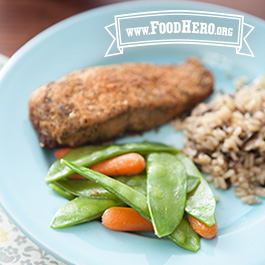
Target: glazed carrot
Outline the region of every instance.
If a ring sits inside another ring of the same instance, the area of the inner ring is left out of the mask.
[[[143,217],[132,208],[126,207],[111,207],[104,212],[102,216],[102,224],[107,228],[112,230],[121,231],[153,231],[153,227],[152,224]]]
[[[109,176],[128,175],[135,175],[141,173],[145,168],[145,162],[144,158],[140,155],[136,153],[129,153],[127,154],[121,155],[101,162],[94,165],[89,168],[93,170]]]
[[[205,238],[210,239],[211,239],[216,236],[218,229],[217,223],[215,218],[215,224],[211,225],[213,226],[208,226],[200,221],[194,217],[188,214],[187,215],[188,219],[190,223],[190,224],[196,233]]]
[[[54,153],[55,158],[58,159],[59,159],[67,153],[73,149],[71,148],[59,148],[61,149],[57,149]]]
[[[143,157],[139,154],[135,153],[130,153],[122,155],[103,161],[91,166],[90,169],[101,173],[109,176],[130,175],[136,175],[142,172],[145,168],[145,161]],[[81,175],[77,174],[72,175],[68,178],[75,179],[87,179]]]

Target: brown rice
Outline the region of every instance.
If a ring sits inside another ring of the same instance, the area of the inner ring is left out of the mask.
[[[213,182],[215,188],[228,189],[231,185],[235,187],[235,195],[241,198],[242,201],[250,204],[261,202],[256,196],[265,198],[265,84],[263,79],[259,78],[249,85],[244,84],[241,80],[237,81],[235,94],[218,94],[214,100],[209,103],[202,103],[194,108],[190,116],[181,121],[179,119],[174,122],[176,128],[184,131],[184,145],[183,152],[187,155],[198,165],[202,172],[209,174],[206,179]]]

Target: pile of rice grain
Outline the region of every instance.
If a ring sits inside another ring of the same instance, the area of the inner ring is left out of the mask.
[[[210,174],[207,178],[208,181],[213,181],[215,188],[228,189],[231,185],[235,187],[235,195],[241,198],[242,201],[251,204],[260,202],[256,195],[265,198],[265,84],[262,78],[256,80],[250,85],[246,85],[238,82],[236,94],[219,94],[212,102],[199,104],[183,122],[176,121],[176,125],[182,124],[179,129],[184,130],[184,145],[183,152],[187,155],[198,165],[202,172]]]

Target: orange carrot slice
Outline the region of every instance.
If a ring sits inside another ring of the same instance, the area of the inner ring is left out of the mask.
[[[104,212],[102,216],[102,223],[106,228],[117,231],[153,231],[153,227],[152,224],[143,217],[137,212],[133,209],[128,207],[111,207]]]
[[[61,149],[57,149],[54,153],[55,158],[58,159],[59,159],[67,153],[73,149],[71,148],[59,148]]]
[[[141,173],[145,168],[145,161],[143,157],[139,154],[135,153],[130,153],[126,154],[109,159],[96,164],[90,167],[91,169],[101,173],[109,176],[128,175],[135,175]]]
[[[211,225],[213,226],[208,226],[200,221],[194,217],[188,214],[187,215],[188,219],[190,223],[190,224],[196,233],[205,238],[210,239],[211,239],[216,236],[218,229],[217,223],[215,219],[215,224]]]
[[[109,176],[128,175],[136,175],[142,172],[145,168],[145,161],[143,157],[139,154],[135,153],[129,153],[127,154],[126,154],[109,159],[96,164],[89,168],[93,170]],[[73,149],[71,148],[60,148],[54,152],[54,156],[58,159],[59,159],[67,153]],[[87,179],[79,174],[75,174],[70,176],[69,177],[69,178],[74,179]]]

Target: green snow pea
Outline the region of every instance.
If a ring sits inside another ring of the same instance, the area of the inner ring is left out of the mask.
[[[90,154],[96,151],[100,150],[107,147],[103,146],[84,146],[82,147],[76,148],[70,151],[66,154],[63,157],[63,158],[68,160],[69,161],[75,161],[79,159],[79,158]],[[66,170],[67,172],[68,170],[65,166],[60,163],[60,160],[56,160],[50,167],[48,171],[47,175],[45,179],[46,182],[52,182],[60,178],[61,175],[65,174]]]
[[[88,167],[92,165],[107,159],[131,152],[135,152],[140,154],[145,155],[151,152],[164,152],[177,153],[178,149],[159,143],[144,142],[142,143],[132,143],[121,145],[112,145],[107,147],[91,146],[91,150],[87,147],[89,152],[84,155],[78,155],[78,151],[73,150],[68,153],[70,157],[71,152],[75,151],[75,154],[69,158],[66,156],[62,157],[79,165]],[[45,181],[49,183],[50,182],[56,181],[70,175],[75,172],[64,165],[58,166],[58,162],[55,162],[51,167],[48,172],[47,177],[46,175]]]
[[[65,197],[67,199],[71,200],[75,198],[75,195],[74,195],[61,187],[55,183],[50,183],[49,186],[52,190],[63,197]]]
[[[65,179],[63,180],[59,180],[55,182],[57,185],[67,192],[75,196],[84,197],[103,199],[117,199],[117,197],[102,187],[102,186],[87,179],[81,180]],[[146,193],[146,176],[142,174],[143,175],[127,176],[122,176],[116,177],[117,180],[128,185],[132,187],[136,190],[140,192],[145,195]]]
[[[122,183],[115,179],[102,174],[85,167],[80,166],[72,162],[67,161],[61,158],[61,162],[76,172],[84,176],[94,182],[100,185],[110,192],[116,196],[126,204],[132,207],[144,217],[149,214],[148,206],[146,200],[146,196],[130,187],[123,183]],[[150,221],[150,215],[148,219]]]
[[[123,206],[125,205],[122,201],[118,200],[104,199],[100,200],[89,198],[85,198],[77,197],[66,204],[57,211],[51,223],[51,227],[56,228],[62,228],[67,227],[81,223],[87,222],[98,218],[102,215],[105,210],[111,207],[118,206]]]
[[[187,188],[187,174],[184,166],[174,155],[167,153],[152,153],[147,156],[147,201],[155,233],[159,237],[167,236],[173,232],[182,220],[185,208]]]
[[[215,219],[214,214],[215,216],[216,202],[215,197],[212,190],[209,185],[200,172],[191,160],[182,153],[178,153],[176,156],[184,165],[186,169],[188,175],[196,176],[200,178],[200,183],[195,190],[188,194],[186,204],[185,211],[196,218],[204,223],[209,226],[213,225],[215,223]]]
[[[54,185],[53,187],[57,189],[62,188],[57,193],[67,198],[68,195],[73,196],[88,197],[102,199],[117,199],[117,197],[102,187],[102,186],[87,179],[79,180],[70,179],[66,178],[66,179],[59,180],[49,184],[49,186]],[[141,175],[129,176],[119,176],[114,178],[121,182],[124,183],[145,195],[146,195],[146,175],[142,174]],[[198,177],[188,176],[187,194],[188,193],[195,189],[200,182]],[[68,194],[60,194],[60,192],[63,193],[63,191]]]
[[[133,208],[140,214],[149,221],[151,221],[151,219],[148,207],[147,200],[146,196],[137,191],[130,187],[114,179],[109,177],[102,174],[68,161],[61,159],[62,163],[72,169],[72,170],[101,185],[107,190],[115,195],[125,203]],[[176,229],[169,237],[172,241],[181,247],[193,251],[197,251],[200,247],[200,241],[198,235],[191,229],[187,229],[188,224],[183,218],[183,220]],[[177,237],[181,234],[181,239]]]
[[[145,195],[146,195],[146,181],[147,177],[146,177],[145,173],[141,173],[143,174],[132,176],[120,176],[116,177],[117,180],[133,188],[137,191]]]
[[[189,250],[192,251],[197,251],[200,247],[200,239],[197,233],[195,232],[186,219],[183,218],[180,223],[177,229],[175,229],[173,233],[169,235],[168,234],[168,238],[174,242],[176,244],[180,246],[185,246],[184,248]]]
[[[189,175],[188,176],[187,189],[187,193],[189,193],[193,191],[199,184],[200,182],[200,178],[195,176]]]

